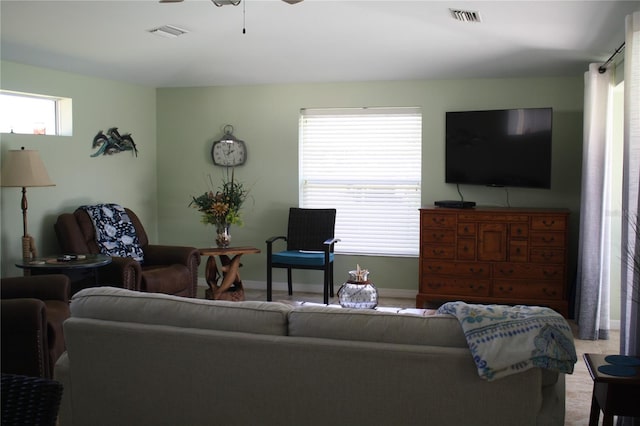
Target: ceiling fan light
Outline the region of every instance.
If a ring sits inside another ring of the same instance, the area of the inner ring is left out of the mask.
[[[218,7],[221,7],[226,5],[230,5],[237,6],[240,4],[241,0],[212,0],[212,3]]]

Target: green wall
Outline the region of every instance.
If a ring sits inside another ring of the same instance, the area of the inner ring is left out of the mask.
[[[266,251],[265,241],[269,236],[285,234],[288,208],[298,204],[298,121],[300,109],[315,107],[420,106],[423,112],[423,205],[438,199],[458,198],[455,185],[444,184],[444,137],[445,111],[452,110],[550,106],[554,108],[553,180],[551,190],[509,189],[508,195],[511,207],[566,207],[572,210],[572,266],[576,256],[581,167],[583,84],[582,76],[567,78],[492,79],[276,85],[188,88],[165,88],[157,90],[158,156],[158,219],[160,236],[164,242],[207,247],[213,245],[214,229],[199,223],[199,212],[188,207],[191,195],[198,195],[208,189],[206,175],[211,174],[215,182],[219,182],[222,170],[211,163],[210,154],[211,144],[222,136],[224,124],[233,124],[235,136],[247,142],[248,162],[236,170],[236,176],[250,186],[252,198],[243,211],[245,226],[231,229],[233,245],[252,245]],[[336,284],[342,282],[357,263],[370,270],[372,281],[386,293],[410,296],[417,292],[418,258],[338,256],[335,265]],[[465,198],[483,205],[506,206],[508,196],[503,188],[461,186]],[[242,280],[265,282],[266,277],[265,254],[243,256]],[[294,271],[294,282],[310,284],[322,282],[319,272]],[[282,284],[286,279],[285,270],[275,270],[273,280]]]
[[[0,157],[9,150],[24,148],[38,150],[55,187],[27,188],[28,208],[28,232],[35,237],[38,255],[49,255],[60,252],[52,225],[61,212],[71,212],[80,205],[102,202],[116,202],[131,208],[139,214],[152,241],[157,239],[156,106],[156,93],[154,89],[6,62],[0,62],[0,85],[1,89],[73,98],[73,137],[12,134],[0,134]],[[21,241],[22,231],[21,188],[2,188],[0,210],[0,256],[2,277],[23,274],[14,264],[22,257]],[[124,133],[131,133],[141,152],[137,158],[127,152],[109,156],[89,157],[97,150],[92,148],[92,141],[97,132],[114,126]]]
[[[581,164],[583,85],[582,76],[559,78],[449,80],[183,88],[149,88],[2,61],[0,79],[2,89],[69,97],[73,99],[73,137],[1,134],[0,155],[10,149],[26,148],[39,150],[56,187],[29,189],[29,231],[35,237],[40,254],[56,253],[57,245],[52,226],[59,212],[72,212],[78,205],[97,202],[117,202],[131,208],[140,215],[152,242],[207,247],[213,245],[214,229],[201,224],[197,210],[187,207],[191,197],[208,190],[207,174],[219,183],[222,170],[213,166],[209,153],[214,140],[220,139],[224,124],[233,124],[235,136],[245,141],[248,148],[248,162],[237,170],[237,176],[251,187],[251,196],[243,211],[245,226],[232,228],[233,245],[253,245],[265,251],[265,241],[269,236],[285,233],[288,208],[298,203],[298,120],[301,107],[420,106],[423,112],[423,204],[428,206],[433,200],[457,198],[456,186],[444,183],[444,131],[445,111],[452,110],[550,106],[554,108],[553,178],[551,190],[510,189],[508,194],[511,207],[566,207],[572,210],[571,243],[572,277],[576,257]],[[337,256],[335,270],[336,284],[341,283],[357,263],[371,270],[371,278],[385,295],[413,296],[417,290],[418,258]],[[19,188],[2,188],[0,211],[2,276],[20,275],[14,264],[22,254],[20,240],[22,225]],[[131,132],[140,150],[137,158],[128,153],[92,158],[91,142],[95,133],[116,125],[123,132]],[[505,189],[462,186],[465,198],[483,205],[507,205]],[[266,277],[265,254],[243,257],[242,279],[261,286]],[[311,288],[320,288],[320,272],[295,271],[293,280]],[[274,280],[280,285],[285,279],[284,271],[275,271]]]

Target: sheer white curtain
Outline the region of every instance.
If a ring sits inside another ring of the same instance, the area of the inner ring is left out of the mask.
[[[632,257],[637,256],[640,249],[640,223],[638,223],[640,175],[640,10],[626,17],[626,28],[624,78],[625,83],[624,130],[623,192],[622,199],[623,205],[622,232],[622,253],[628,254],[623,257],[621,291],[622,304],[621,309],[621,354],[640,356],[640,271],[634,271]]]
[[[582,189],[576,298],[576,319],[578,324],[579,338],[588,340],[607,339],[609,331],[609,301],[610,217],[607,210],[610,197],[610,165],[611,128],[612,72],[608,70],[602,74],[598,70],[601,64],[591,64],[585,78],[582,180]]]

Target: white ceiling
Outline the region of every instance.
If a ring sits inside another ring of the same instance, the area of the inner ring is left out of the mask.
[[[278,0],[248,0],[238,6],[217,7],[208,0],[186,0],[181,3],[160,3],[156,0],[66,1],[1,0],[0,5],[0,51],[2,60],[17,62],[155,87],[199,86],[278,83],[337,82],[485,77],[489,78],[579,75],[587,69],[588,63],[605,61],[624,41],[624,17],[635,10],[640,10],[640,1],[424,1],[306,0],[293,6]],[[148,30],[167,24],[189,31],[175,40],[150,34]],[[458,22],[451,17],[449,8],[478,11],[482,19],[481,23]],[[243,17],[247,31],[243,35]]]

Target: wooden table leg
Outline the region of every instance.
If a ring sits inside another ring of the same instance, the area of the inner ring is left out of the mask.
[[[239,275],[240,261],[242,254],[237,254],[231,259],[225,255],[220,255],[220,269],[216,263],[215,256],[210,256],[207,261],[205,273],[207,283],[209,286],[212,299],[216,300],[221,299],[223,294],[231,289],[232,285],[235,287],[234,291],[236,295],[230,299],[238,301],[244,299],[244,293],[241,280]],[[221,277],[222,280],[219,286],[218,283]]]
[[[205,271],[205,279],[211,290],[213,292],[216,287],[217,289],[217,283],[220,277],[220,273],[218,272],[218,268],[215,260],[215,256],[209,256],[206,264]]]
[[[598,426],[599,416],[600,412],[600,408],[596,398],[595,390],[595,386],[592,394],[591,411],[590,410],[589,426]]]

